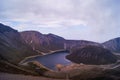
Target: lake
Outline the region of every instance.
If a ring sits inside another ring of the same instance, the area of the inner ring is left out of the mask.
[[[70,53],[64,52],[57,52],[59,53],[48,54],[48,55],[36,57],[37,62],[38,61],[45,66],[51,69],[55,70],[57,68],[55,67],[56,65],[57,64],[67,65],[71,63],[70,61],[65,58],[65,56],[69,54]]]
[[[31,61],[35,60],[39,62],[46,67],[52,69],[52,70],[56,70],[56,67],[54,67],[58,64],[67,65],[71,64],[71,61],[70,61],[64,57],[70,53],[66,52],[62,51],[64,52],[55,52],[55,53],[42,56],[38,56],[33,58],[35,59],[25,60],[27,61]]]

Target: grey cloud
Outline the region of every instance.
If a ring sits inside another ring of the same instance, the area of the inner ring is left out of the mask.
[[[120,7],[119,2],[118,0],[1,0],[0,7],[0,18],[5,20],[22,22],[27,24],[27,22],[31,22],[33,24],[42,26],[42,24],[44,28],[45,26],[50,27],[67,27],[72,26],[81,25],[81,24],[85,26],[90,27],[89,30],[90,33],[93,34],[94,38],[101,38],[102,36],[106,36],[109,38],[112,36],[108,36],[112,34],[114,36],[119,36],[119,33],[118,33],[120,29],[119,27],[120,25],[119,20],[120,22],[120,17],[119,12],[120,14],[119,7]]]

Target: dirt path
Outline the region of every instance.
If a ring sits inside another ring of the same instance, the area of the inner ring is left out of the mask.
[[[0,80],[65,80],[63,79],[55,79],[42,77],[38,77],[34,76],[26,75],[15,74],[3,73],[0,72]]]

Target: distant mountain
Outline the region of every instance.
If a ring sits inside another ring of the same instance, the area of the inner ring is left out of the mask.
[[[22,37],[28,45],[30,45],[33,49],[34,50],[38,51],[39,52],[46,52],[44,53],[57,50],[65,49],[66,50],[70,50],[76,47],[80,47],[88,45],[91,45],[102,46],[101,44],[94,42],[82,40],[67,40],[59,36],[52,34],[43,34],[39,32],[35,31],[23,31],[25,32],[21,32],[21,35]]]
[[[21,35],[26,42],[28,44],[35,50],[39,52],[48,52],[56,50],[65,49],[69,50],[73,49],[77,47],[83,47],[88,45],[92,45],[102,47],[104,47],[112,51],[113,52],[120,52],[120,38],[116,38],[105,42],[101,44],[101,43],[94,42],[90,41],[82,40],[67,40],[59,36],[52,34],[44,34],[34,31],[23,31],[25,32],[21,32]]]
[[[37,52],[33,51],[31,47],[28,46],[22,38],[18,31],[13,29],[8,26],[4,25],[0,23],[0,59],[4,59],[10,62],[15,63],[16,63],[28,56],[39,54]]]
[[[52,34],[43,34],[39,32],[35,31],[25,31],[20,33],[23,38],[27,44],[31,46],[33,49],[34,50],[38,51],[39,52],[48,52],[56,50],[64,49],[64,45],[65,39],[56,35]]]
[[[94,46],[88,45],[90,46],[85,46],[81,48],[76,48],[69,53],[72,53],[68,55],[65,57],[73,62],[77,63],[92,64],[108,64],[116,62],[117,60],[116,56],[114,55],[108,50],[102,47]]]
[[[71,50],[75,48],[79,48],[90,45],[98,46],[103,47],[103,45],[99,43],[90,41],[82,40],[66,40],[64,47],[65,48],[68,50]]]
[[[112,52],[116,52],[119,53],[120,51],[120,37],[116,38],[115,38],[105,42],[103,44],[105,47],[106,48],[112,51]]]

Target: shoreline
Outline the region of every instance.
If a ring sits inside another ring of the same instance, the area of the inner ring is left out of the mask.
[[[17,64],[22,65],[26,65],[30,62],[34,62],[33,63],[37,61],[33,59],[35,59],[35,58],[43,56],[47,56],[53,54],[55,54],[63,52],[69,52],[66,50],[56,50],[49,53],[50,54],[46,53],[45,55],[36,55],[27,57],[22,60]],[[42,67],[50,71],[55,71],[53,70],[48,68],[40,63],[38,63],[42,65]]]
[[[69,54],[69,51],[65,50],[57,50],[53,51],[49,53],[43,53],[46,55],[38,55],[30,56],[26,57],[17,64],[24,64],[22,63],[26,62],[26,60],[33,58],[39,57],[40,56],[44,56],[54,54],[62,52],[68,52]]]

